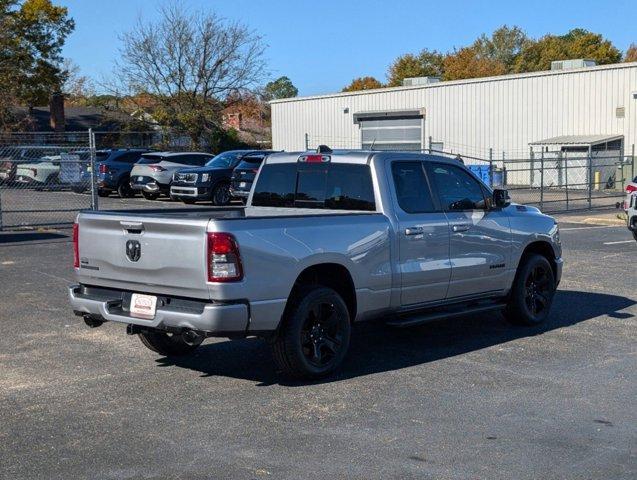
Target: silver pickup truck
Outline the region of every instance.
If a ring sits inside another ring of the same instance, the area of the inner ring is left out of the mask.
[[[245,207],[167,211],[82,212],[74,228],[74,258],[78,284],[68,287],[73,310],[92,328],[108,321],[124,323],[150,349],[165,356],[190,354],[206,337],[264,337],[270,342],[277,367],[286,375],[311,378],[327,375],[339,366],[348,351],[352,322],[380,318],[394,326],[406,327],[446,317],[500,310],[510,322],[535,326],[546,319],[562,272],[561,247],[557,222],[534,207],[511,204],[506,190],[491,190],[455,159],[425,154],[370,151],[334,151],[325,148],[317,152],[271,154],[262,164]]]

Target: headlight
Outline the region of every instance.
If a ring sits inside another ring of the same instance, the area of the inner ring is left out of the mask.
[[[203,182],[207,182],[209,179],[209,175],[208,173],[205,173],[201,174],[200,180]]]

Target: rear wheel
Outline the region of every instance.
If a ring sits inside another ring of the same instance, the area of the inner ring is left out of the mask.
[[[150,192],[142,191],[142,194],[145,199],[150,200],[155,200],[159,197],[159,193]]]
[[[110,191],[101,189],[98,189],[98,193],[97,191],[99,197],[107,197],[110,195]]]
[[[304,288],[295,295],[282,321],[282,328],[272,343],[273,358],[283,374],[291,377],[320,378],[333,372],[342,362],[348,350],[351,331],[350,319],[346,304],[338,293],[327,287],[318,285]]]
[[[176,333],[175,334],[161,331],[148,331],[139,333],[139,337],[141,341],[146,347],[155,352],[165,356],[181,356],[191,354],[201,344],[201,340],[197,342],[187,342],[182,334]]]
[[[505,312],[505,316],[511,323],[531,326],[540,324],[547,319],[552,303],[556,288],[555,278],[549,261],[543,256],[536,254],[532,254],[523,258],[522,262],[517,271]]]
[[[130,198],[134,196],[134,191],[130,186],[129,178],[127,177],[123,179],[118,183],[117,191],[120,198]]]
[[[230,201],[231,197],[230,196],[230,191],[229,184],[225,183],[220,183],[214,187],[211,197],[212,197],[212,204],[216,206],[222,206],[227,205]]]

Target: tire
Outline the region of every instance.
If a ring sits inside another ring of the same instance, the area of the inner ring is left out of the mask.
[[[225,183],[220,183],[215,186],[211,194],[211,201],[213,205],[218,206],[224,206],[229,204],[231,199],[229,189],[229,184],[224,182]]]
[[[190,354],[196,350],[201,342],[194,344],[186,343],[182,335],[178,333],[174,334],[170,334],[166,332],[158,331],[147,331],[139,333],[139,337],[142,343],[149,349],[164,356],[182,356]]]
[[[134,196],[134,190],[130,186],[128,177],[127,177],[120,180],[117,187],[117,192],[120,198],[130,198]]]
[[[274,361],[283,375],[294,378],[316,379],[327,376],[339,367],[346,355],[349,345],[351,330],[351,324],[347,307],[340,295],[330,288],[317,285],[301,289],[291,300],[282,320],[282,327],[271,344]]]
[[[511,323],[518,325],[534,326],[543,323],[549,314],[556,288],[554,275],[549,261],[543,256],[536,254],[532,254],[524,257],[517,271],[507,305],[504,311],[505,318]]]
[[[142,191],[142,194],[145,199],[150,200],[155,200],[159,197],[159,193],[148,192]]]
[[[98,191],[97,193],[99,197],[107,197],[110,195],[110,191],[106,190],[98,189]]]

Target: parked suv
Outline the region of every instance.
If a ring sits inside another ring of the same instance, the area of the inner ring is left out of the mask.
[[[132,197],[134,193],[130,186],[130,173],[135,163],[141,158],[142,154],[149,152],[149,149],[114,149],[98,150],[96,153],[96,162],[98,166],[97,177],[98,195],[104,197],[108,196],[111,192],[116,191],[121,198]]]
[[[59,148],[47,146],[25,146],[15,147],[10,145],[0,147],[0,183],[10,184],[14,182],[18,165],[25,163],[31,163],[43,157],[48,156],[55,155],[59,152]]]
[[[132,169],[130,176],[131,179],[130,184],[133,190],[137,190],[141,192],[146,199],[153,200],[159,197],[160,194],[169,194],[172,177],[175,172],[187,167],[204,166],[214,155],[198,152],[156,152],[143,154],[141,158]]]
[[[213,205],[221,206],[229,203],[231,199],[230,192],[230,181],[233,170],[246,156],[261,155],[263,159],[271,151],[237,150],[232,150],[221,153],[213,158],[204,167],[184,169],[174,174],[170,192],[171,198],[192,204],[196,201],[211,201]]]
[[[245,203],[248,197],[254,180],[261,164],[266,156],[274,152],[270,151],[263,151],[256,153],[251,153],[242,157],[240,161],[233,171],[230,186],[230,194],[232,198],[239,199]]]

